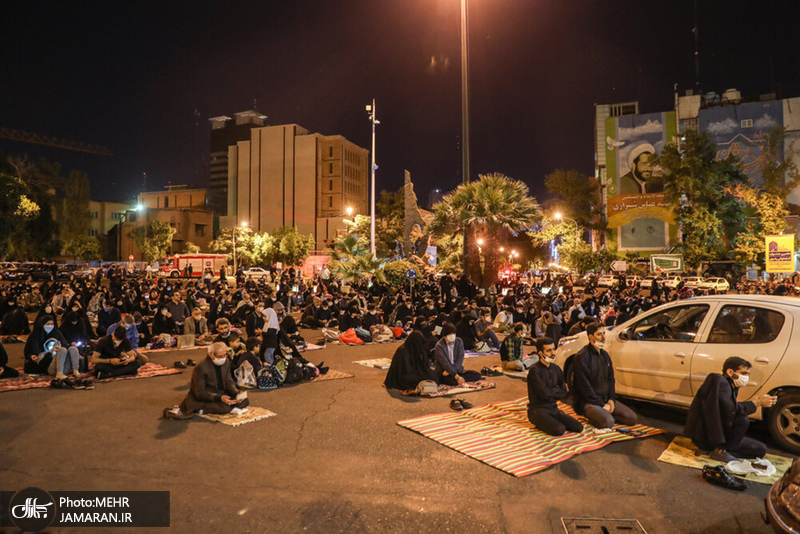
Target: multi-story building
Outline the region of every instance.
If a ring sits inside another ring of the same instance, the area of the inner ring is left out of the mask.
[[[112,245],[116,245],[116,258],[126,260],[132,255],[137,262],[144,259],[141,251],[130,236],[130,232],[136,227],[144,226],[153,221],[166,222],[176,230],[167,254],[182,253],[187,242],[197,245],[205,252],[213,238],[213,214],[208,208],[208,192],[204,189],[191,189],[186,186],[168,186],[165,191],[154,191],[141,193],[138,197],[138,206],[134,209],[128,209],[110,239]]]
[[[343,221],[349,210],[354,214],[368,214],[368,151],[340,136],[328,136],[310,132],[295,124],[252,128],[249,140],[239,142],[228,149],[228,216],[221,221],[221,226],[228,227],[245,222],[257,232],[271,232],[282,226],[295,226],[301,234],[313,234],[319,249],[331,244],[339,231],[345,228]]]
[[[223,216],[227,214],[228,200],[228,147],[234,145],[238,142],[250,139],[250,129],[265,125],[266,116],[254,110],[234,113],[234,118],[226,116],[221,116],[210,118],[211,127],[209,173],[209,207],[217,216]]]
[[[717,159],[725,159],[732,155],[739,158],[743,172],[758,185],[764,161],[762,150],[763,135],[775,126],[783,126],[786,136],[783,156],[800,165],[800,148],[795,142],[800,136],[800,98],[777,100],[774,95],[763,95],[754,101],[744,102],[738,91],[732,89],[720,94],[693,95],[690,90],[685,96],[675,96],[675,110],[640,115],[637,102],[596,106],[595,151],[595,173],[600,182],[608,229],[605,243],[610,249],[622,252],[635,251],[645,254],[665,251],[680,242],[680,233],[675,223],[673,206],[665,204],[662,185],[652,183],[653,161],[668,143],[680,143],[683,132],[690,130],[708,133],[717,147]],[[795,190],[788,198],[790,203],[800,204],[800,190]]]

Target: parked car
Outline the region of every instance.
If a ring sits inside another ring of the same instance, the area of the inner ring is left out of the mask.
[[[707,278],[697,286],[697,289],[703,291],[714,291],[718,293],[726,293],[730,290],[730,285],[728,281],[724,278]]]
[[[664,278],[662,285],[671,289],[675,289],[680,283],[683,280],[681,276],[675,275],[671,275]]]
[[[639,287],[642,281],[642,277],[637,275],[632,275],[634,276],[627,276],[626,279],[626,285],[627,287],[632,288]]]
[[[800,299],[789,297],[723,294],[680,300],[651,309],[615,327],[607,329],[605,345],[615,367],[616,392],[620,395],[667,405],[687,407],[709,373],[720,373],[724,360],[731,356],[741,356],[752,363],[750,383],[739,391],[739,401],[753,400],[767,393],[778,396],[777,404],[771,408],[760,408],[750,417],[765,420],[771,435],[781,447],[797,455],[800,451],[800,352]],[[572,358],[588,341],[585,333],[560,339],[555,361],[563,367],[569,384],[573,379]]]
[[[63,264],[58,266],[57,280],[61,281],[70,280],[68,281],[81,280],[88,280],[92,278],[94,274],[92,270],[86,264]]]
[[[598,287],[613,287],[618,285],[621,279],[621,277],[617,275],[604,275],[599,277],[597,284]]]
[[[648,275],[641,281],[640,286],[643,289],[651,289],[653,280],[658,280],[658,284],[662,284],[664,278],[660,275]]]
[[[702,277],[696,276],[683,277],[685,287],[693,288],[697,288],[704,280]]]
[[[267,281],[271,281],[271,276],[270,271],[264,269],[260,267],[253,267],[243,271],[245,278],[250,277],[257,281],[263,278]]]

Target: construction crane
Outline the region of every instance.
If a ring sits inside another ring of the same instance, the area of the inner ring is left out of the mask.
[[[58,148],[88,153],[103,156],[114,157],[113,152],[107,147],[76,141],[17,130],[5,127],[0,127],[0,138],[32,144],[36,144]]]

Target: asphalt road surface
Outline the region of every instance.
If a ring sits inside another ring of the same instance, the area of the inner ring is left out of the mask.
[[[744,493],[725,490],[702,481],[701,471],[655,461],[683,425],[685,413],[632,402],[645,423],[668,430],[666,435],[612,444],[598,451],[582,454],[536,474],[518,479],[396,425],[398,420],[448,411],[449,398],[424,399],[398,396],[381,387],[386,372],[353,364],[353,360],[392,356],[398,344],[352,347],[333,345],[305,356],[356,377],[250,393],[251,404],[277,412],[278,416],[234,428],[200,419],[177,421],[159,419],[163,408],[179,403],[187,391],[191,368],[178,375],[100,384],[92,392],[39,389],[0,393],[0,490],[15,490],[33,486],[49,490],[167,490],[171,492],[171,530],[175,532],[495,532],[532,533],[563,532],[561,517],[638,518],[648,533],[745,533],[772,532],[759,517],[769,486],[751,483]],[[524,381],[504,376],[496,378],[497,388],[463,396],[475,404],[516,399],[527,393]],[[205,349],[150,354],[153,362],[170,367],[177,358],[203,358]],[[467,367],[475,369],[500,362],[498,355],[467,359]],[[6,345],[13,365],[22,365],[22,344]],[[750,434],[773,445],[763,428],[755,425]],[[318,335],[305,330],[306,339],[314,343]]]

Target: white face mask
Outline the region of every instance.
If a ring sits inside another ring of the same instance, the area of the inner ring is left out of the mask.
[[[604,348],[605,343],[602,341],[596,341],[595,344],[596,348],[599,350]]]
[[[548,363],[546,364],[551,364],[555,361],[555,357],[549,358],[547,357],[543,357],[544,362]]]
[[[213,363],[217,366],[222,366],[227,361],[227,357],[219,357],[221,358],[212,357],[212,359]]]
[[[748,384],[749,380],[749,376],[747,375],[743,375],[739,374],[737,378],[733,380],[734,383],[737,388],[742,388],[746,386]]]
[[[52,325],[45,325],[43,328],[45,332],[49,334],[54,328],[54,326]]]
[[[449,344],[453,344],[456,338],[456,334],[448,334],[446,337],[446,339]]]

